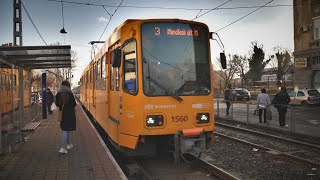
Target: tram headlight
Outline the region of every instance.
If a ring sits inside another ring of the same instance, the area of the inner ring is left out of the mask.
[[[198,113],[196,116],[196,120],[197,124],[203,124],[211,122],[210,121],[210,114],[208,113]]]
[[[146,118],[146,125],[149,127],[159,126],[163,126],[164,124],[164,119],[162,115],[148,115]]]

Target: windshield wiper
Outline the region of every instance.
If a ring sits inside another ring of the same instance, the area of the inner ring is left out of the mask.
[[[184,100],[183,99],[170,90],[166,88],[158,82],[151,77],[149,76],[148,76],[145,78],[154,84],[165,92],[173,97],[180,102]]]

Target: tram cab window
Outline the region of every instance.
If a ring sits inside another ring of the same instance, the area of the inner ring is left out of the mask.
[[[136,94],[137,92],[137,63],[136,59],[137,55],[136,50],[136,41],[134,40],[130,40],[132,41],[128,43],[124,46],[123,50],[123,88],[125,92],[132,94]]]

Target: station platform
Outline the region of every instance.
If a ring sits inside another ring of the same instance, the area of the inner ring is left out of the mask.
[[[76,106],[77,126],[77,130],[72,132],[71,133],[71,140],[74,146],[67,154],[60,154],[59,152],[62,132],[57,120],[58,112],[54,111],[53,115],[48,115],[48,119],[41,120],[41,124],[36,128],[34,132],[28,134],[23,142],[19,143],[16,147],[13,153],[7,154],[0,156],[0,180],[4,179],[13,180],[17,179],[36,180],[40,179],[51,180],[95,180],[102,179],[114,180],[127,179],[101,138],[98,134],[82,109],[79,104]]]

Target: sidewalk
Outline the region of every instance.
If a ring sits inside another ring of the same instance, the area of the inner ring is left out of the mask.
[[[110,179],[114,180],[119,179],[126,179],[122,171],[116,163],[113,157],[109,157],[111,153],[107,150],[105,145],[100,143],[100,140],[88,119],[79,105],[76,106],[77,121],[77,131],[71,132],[71,140],[75,147],[70,150],[68,154],[59,154],[58,152],[60,147],[61,137],[61,131],[57,118],[57,111],[55,111],[53,115],[48,115],[48,119],[44,120],[41,120],[41,124],[34,132],[29,134],[24,142],[20,143],[14,153],[0,156],[0,179],[4,179],[13,180],[17,179],[36,180],[40,179],[57,180],[73,180]]]

